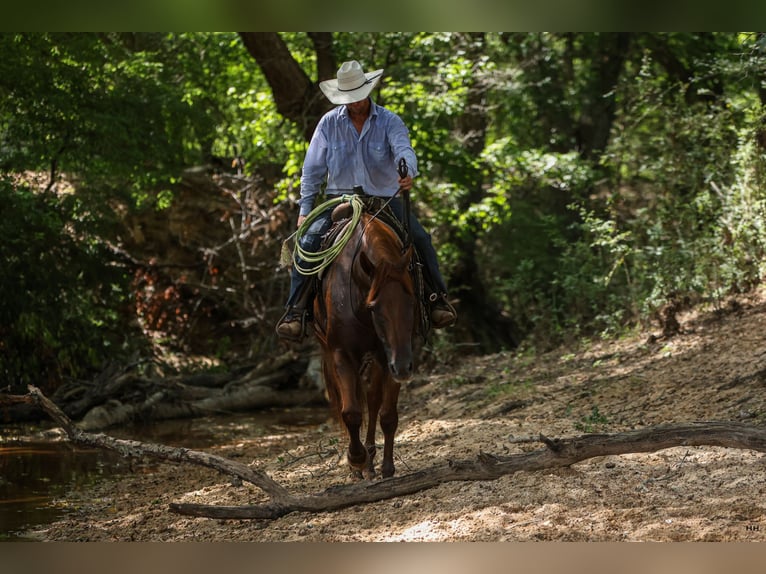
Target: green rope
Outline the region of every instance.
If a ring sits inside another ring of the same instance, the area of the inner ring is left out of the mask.
[[[293,252],[293,263],[298,272],[308,276],[317,274],[330,265],[335,258],[345,246],[349,240],[361,217],[363,211],[364,203],[359,195],[344,195],[331,199],[323,203],[311,211],[296,232],[295,246]],[[315,252],[308,252],[300,247],[300,239],[307,231],[310,226],[325,210],[348,201],[352,207],[351,223],[346,226],[341,235],[329,248]],[[317,266],[309,269],[303,269],[298,263],[298,257],[307,263],[321,263]]]

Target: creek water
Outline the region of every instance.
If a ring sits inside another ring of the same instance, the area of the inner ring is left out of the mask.
[[[76,447],[49,427],[30,425],[0,426],[0,541],[23,541],[26,530],[53,522],[71,512],[78,511],[66,504],[66,492],[85,488],[99,481],[109,480],[132,471],[131,462],[110,451]],[[327,409],[318,407],[249,413],[240,413],[224,416],[162,421],[149,424],[124,427],[103,431],[114,437],[196,449],[203,449],[208,446],[270,434],[294,432],[296,428],[323,424],[327,419]]]

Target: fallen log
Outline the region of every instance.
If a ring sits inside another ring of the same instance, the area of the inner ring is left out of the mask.
[[[314,495],[293,495],[263,472],[226,458],[194,450],[113,438],[103,434],[91,434],[80,429],[51,401],[35,387],[29,386],[30,394],[75,443],[113,450],[126,457],[151,457],[174,462],[202,465],[239,478],[260,488],[270,498],[267,503],[257,505],[225,506],[174,503],[169,506],[170,511],[183,515],[223,519],[274,519],[296,511],[321,512],[408,495],[452,481],[480,481],[492,480],[521,471],[535,471],[564,467],[596,457],[655,451],[678,446],[715,446],[766,452],[766,428],[725,421],[711,421],[663,425],[610,434],[589,434],[563,439],[553,439],[540,435],[544,448],[506,456],[497,456],[481,451],[474,459],[446,461],[413,473],[372,482],[364,481],[348,485],[332,486]]]
[[[301,353],[292,350],[269,357],[256,364],[233,367],[225,372],[170,375],[141,373],[135,368],[149,361],[136,361],[128,365],[110,365],[92,381],[70,380],[58,387],[49,397],[70,419],[78,420],[82,430],[94,431],[138,421],[142,422],[222,414],[273,407],[289,407],[325,404],[324,388],[313,364],[319,360],[307,349]],[[39,419],[48,416],[32,402],[13,400],[11,395],[0,394],[0,402],[2,422],[14,422]]]
[[[324,399],[323,393],[316,389],[282,389],[278,385],[287,378],[299,376],[305,369],[305,363],[261,376],[246,376],[228,383],[221,389],[202,388],[192,392],[182,383],[177,383],[157,389],[140,402],[122,402],[116,399],[112,399],[92,409],[83,417],[81,425],[84,430],[101,429],[135,420],[157,420],[194,417],[215,414],[227,413],[269,407],[282,407],[322,403]]]

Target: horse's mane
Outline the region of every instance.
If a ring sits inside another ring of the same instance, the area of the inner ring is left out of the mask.
[[[370,275],[372,280],[367,299],[367,304],[372,303],[377,297],[382,285],[393,279],[401,283],[408,294],[414,295],[414,289],[409,273],[409,268],[412,258],[411,248],[404,249],[398,234],[387,224],[371,216],[362,217],[361,223],[363,238],[363,246],[365,250],[365,255],[375,270]]]

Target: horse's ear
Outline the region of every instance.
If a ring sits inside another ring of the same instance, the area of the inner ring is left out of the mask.
[[[364,251],[359,251],[360,258],[360,262],[361,266],[364,271],[368,276],[372,276],[374,272],[375,268],[374,264],[372,262],[368,257]]]
[[[415,253],[414,252],[414,247],[412,243],[410,243],[409,246],[402,251],[400,260],[397,266],[400,268],[406,268],[412,265]]]

